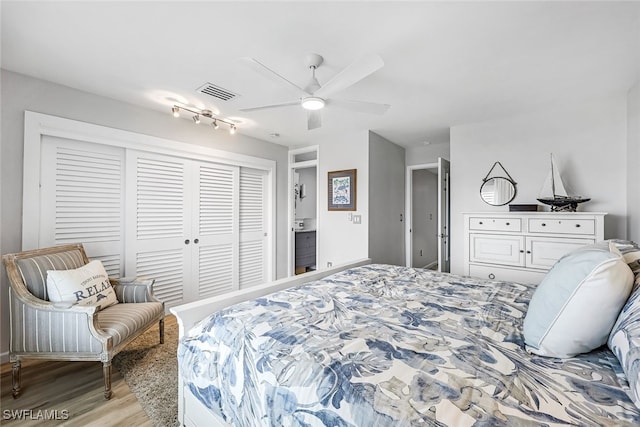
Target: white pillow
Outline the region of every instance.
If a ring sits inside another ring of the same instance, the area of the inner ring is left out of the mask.
[[[98,307],[98,310],[103,309],[118,302],[114,291],[109,281],[108,276],[100,260],[94,260],[79,268],[67,270],[47,270],[47,290],[50,301],[56,303],[66,303],[84,305],[93,305]]]
[[[565,358],[590,351],[606,343],[612,328],[631,291],[633,283],[633,274],[625,262],[613,243],[584,246],[562,257],[547,274],[534,293],[524,320],[524,336],[527,350],[538,355]]]

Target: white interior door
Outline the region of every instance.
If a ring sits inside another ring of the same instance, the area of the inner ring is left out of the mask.
[[[202,298],[228,292],[238,288],[238,243],[239,238],[238,225],[238,181],[239,167],[207,163],[196,163],[192,170],[198,170],[197,179],[193,186],[196,190],[197,197],[193,201],[194,227],[190,237],[194,259],[192,263],[192,283],[197,284],[191,288],[197,289],[197,295],[190,295],[190,299]]]
[[[187,209],[191,196],[189,169],[186,160],[144,152],[129,150],[127,154],[126,212],[128,220],[126,224],[126,275],[155,278],[154,294],[169,307],[182,303],[185,299],[185,290],[191,282],[191,256],[190,252],[191,216]]]
[[[239,231],[240,235],[239,254],[239,288],[242,289],[268,281],[267,273],[268,269],[267,230],[267,202],[266,198],[267,190],[266,171],[247,168],[241,168],[239,186]]]
[[[42,154],[40,188],[40,230],[38,248],[64,244],[83,243],[88,257],[101,260],[110,276],[119,278],[122,274],[122,263],[124,256],[123,224],[124,218],[124,149],[81,141],[47,136],[42,141]]]
[[[450,244],[449,240],[450,226],[450,189],[449,185],[450,181],[449,177],[450,173],[450,162],[442,158],[438,158],[438,226],[439,230],[438,235],[438,271],[443,272],[450,272]]]

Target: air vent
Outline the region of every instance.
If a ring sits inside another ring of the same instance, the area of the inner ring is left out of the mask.
[[[220,87],[210,83],[207,83],[196,90],[199,92],[205,94],[224,101],[228,101],[234,98],[239,95]]]

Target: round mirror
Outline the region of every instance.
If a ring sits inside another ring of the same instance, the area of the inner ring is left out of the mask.
[[[499,206],[506,205],[514,199],[516,194],[516,190],[514,182],[507,178],[503,177],[492,177],[484,181],[480,189],[480,194],[483,201],[492,206]]]

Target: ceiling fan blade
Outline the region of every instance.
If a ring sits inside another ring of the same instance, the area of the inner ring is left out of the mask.
[[[370,102],[351,100],[342,100],[332,99],[327,101],[327,105],[332,106],[348,109],[354,111],[370,114],[383,115],[390,108],[389,104],[374,103]]]
[[[328,98],[331,94],[344,89],[354,84],[381,68],[384,64],[383,60],[378,55],[370,54],[362,57],[354,61],[320,88],[312,95],[322,98]]]
[[[315,110],[313,111],[307,111],[308,126],[308,130],[312,130],[318,128],[320,128],[322,124],[321,121],[321,114],[320,110]]]
[[[289,101],[291,102],[286,102],[262,106],[254,107],[239,109],[239,111],[246,112],[248,112],[268,109],[284,107],[298,105],[300,105],[300,101]]]
[[[255,59],[250,57],[242,57],[241,60],[260,74],[278,83],[283,84],[295,89],[299,93],[308,94],[305,90],[268,67],[263,64]]]

